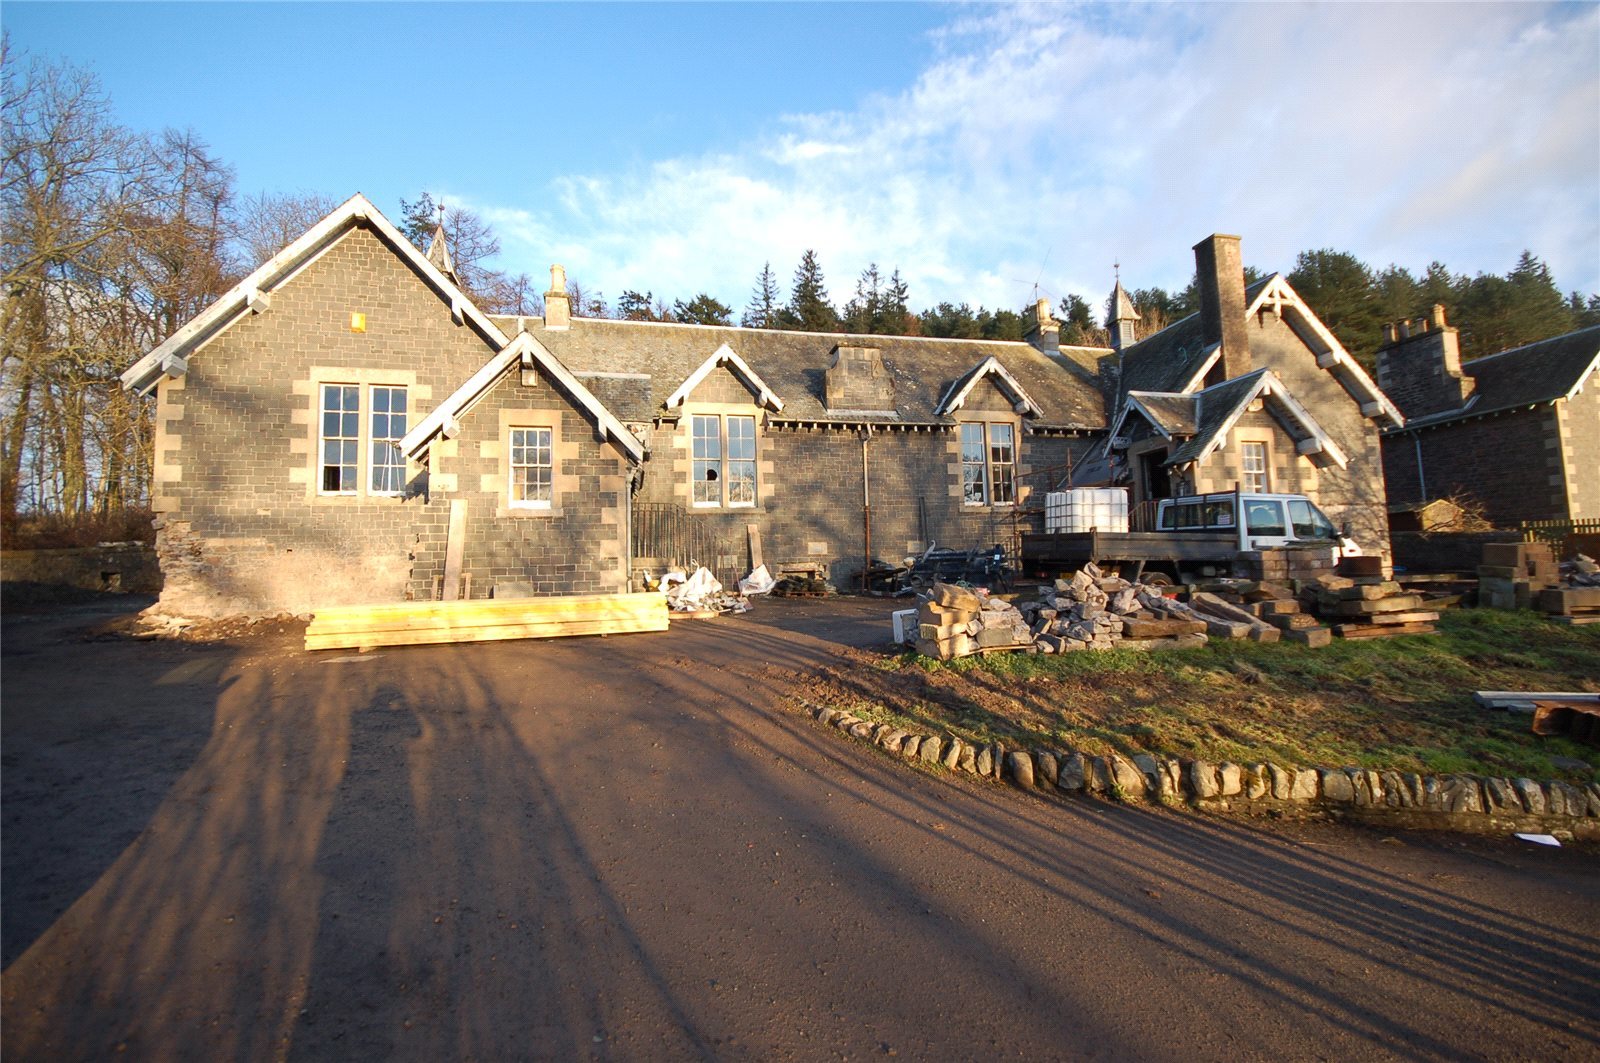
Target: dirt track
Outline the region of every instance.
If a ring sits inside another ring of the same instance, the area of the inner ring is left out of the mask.
[[[1600,1051],[1600,853],[1498,842],[1258,824],[1088,802],[1047,802],[969,780],[925,774],[855,747],[796,713],[780,695],[841,643],[881,641],[886,604],[765,602],[748,618],[675,625],[668,635],[304,655],[293,632],[227,645],[79,641],[92,609],[4,617],[4,1053],[7,1060],[99,1058],[126,1046],[130,1058],[823,1058],[894,1053],[904,1058],[1592,1057]]]

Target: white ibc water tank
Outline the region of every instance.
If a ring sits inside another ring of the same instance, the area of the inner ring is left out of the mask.
[[[1046,532],[1072,533],[1096,530],[1103,532],[1127,532],[1129,525],[1128,493],[1124,488],[1080,488],[1062,492],[1051,492],[1046,494]]]

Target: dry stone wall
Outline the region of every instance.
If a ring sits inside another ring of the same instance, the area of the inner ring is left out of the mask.
[[[974,745],[950,734],[920,734],[828,707],[805,706],[813,718],[891,755],[1059,796],[1096,796],[1125,801],[1183,802],[1208,811],[1253,814],[1291,813],[1329,815],[1406,828],[1441,829],[1475,833],[1535,832],[1570,838],[1600,839],[1600,785],[1456,775],[1433,776],[1352,768],[1298,768],[1263,762],[1245,765],[1154,756],[1089,755],[1080,751],[1009,748],[1000,742]]]

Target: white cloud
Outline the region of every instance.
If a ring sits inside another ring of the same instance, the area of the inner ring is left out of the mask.
[[[1192,268],[1189,246],[1213,230],[1241,233],[1248,263],[1287,270],[1299,250],[1330,246],[1353,251],[1374,265],[1396,262],[1419,270],[1435,257],[1459,271],[1506,271],[1524,246],[1546,258],[1560,283],[1600,291],[1600,192],[1596,186],[1596,127],[1600,114],[1600,9],[1473,5],[1325,6],[1279,5],[1091,8],[1035,5],[964,12],[935,36],[936,58],[904,91],[862,99],[851,111],[785,116],[774,134],[729,153],[683,155],[616,172],[569,175],[513,209],[477,205],[502,233],[507,264],[536,275],[553,259],[610,296],[633,287],[671,298],[706,290],[741,308],[764,260],[785,284],[803,249],[816,248],[838,303],[870,260],[903,271],[919,306],[945,299],[1018,307],[1030,297],[1034,276],[1051,296],[1105,291],[1115,257],[1131,285],[1182,286]]]

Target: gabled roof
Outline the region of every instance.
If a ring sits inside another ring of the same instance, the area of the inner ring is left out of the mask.
[[[1194,395],[1179,395],[1143,392],[1131,392],[1124,409],[1135,408],[1144,414],[1151,423],[1166,438],[1194,436],[1198,429],[1198,397]]]
[[[1245,288],[1247,318],[1269,310],[1281,317],[1315,356],[1319,367],[1332,372],[1348,393],[1360,404],[1363,415],[1400,425],[1405,418],[1280,274],[1273,274]],[[1197,391],[1211,365],[1220,354],[1219,345],[1206,343],[1197,312],[1124,349],[1118,399],[1133,391],[1184,393]]]
[[[1296,438],[1299,453],[1308,456],[1320,455],[1343,468],[1349,460],[1331,437],[1270,369],[1261,369],[1201,391],[1197,396],[1198,415],[1195,435],[1169,455],[1166,465],[1178,465],[1203,460],[1225,443],[1228,435],[1252,402],[1261,397],[1272,405],[1280,419]]]
[[[461,419],[513,367],[538,368],[551,377],[576,405],[590,415],[601,437],[610,442],[636,463],[644,461],[645,447],[580,380],[531,334],[522,332],[488,360],[473,376],[435,408],[400,440],[400,448],[407,457],[416,458],[440,434],[448,438],[456,434]]]
[[[669,408],[679,407],[702,381],[718,367],[726,367],[742,380],[757,397],[757,404],[776,412],[782,412],[784,403],[734,350],[724,342],[718,349],[690,374],[666,400],[665,405]]]
[[[574,318],[566,331],[545,330],[537,318],[525,321],[532,334],[581,380],[604,381],[606,404],[626,422],[644,422],[677,415],[664,400],[725,344],[775,396],[782,396],[782,413],[768,415],[782,423],[915,426],[955,424],[955,417],[937,411],[942,399],[992,356],[1040,412],[1030,423],[1042,430],[1104,431],[1107,416],[1101,392],[1081,371],[1022,342],[812,333],[734,327]],[[830,410],[825,403],[825,375],[838,345],[875,347],[892,384],[895,412]],[[516,318],[500,318],[501,326],[514,331]]]
[[[1406,427],[1423,427],[1575,397],[1600,369],[1600,325],[1591,327],[1462,363],[1462,373],[1474,379],[1474,395],[1463,408],[1408,420]]]
[[[503,347],[508,341],[500,329],[472,303],[464,292],[387,220],[365,197],[357,193],[294,242],[267,261],[122,374],[122,387],[147,395],[163,377],[183,376],[190,356],[245,315],[269,310],[272,291],[337,244],[348,232],[365,225],[418,273],[450,308],[456,322],[471,324],[493,348]]]
[[[934,410],[941,415],[949,415],[963,406],[974,387],[984,378],[992,375],[997,378],[997,384],[1011,399],[1017,411],[1037,417],[1042,413],[1026,391],[995,357],[989,356],[951,384]]]

